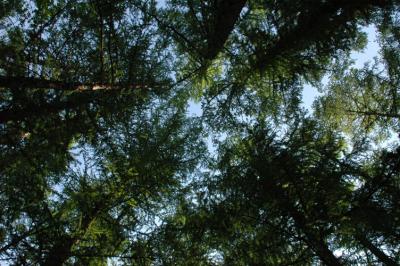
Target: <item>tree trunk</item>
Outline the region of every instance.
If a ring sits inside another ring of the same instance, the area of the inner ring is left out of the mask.
[[[79,83],[50,80],[38,78],[26,77],[8,77],[0,76],[0,88],[9,88],[16,89],[14,88],[26,89],[50,89],[70,91],[84,91],[107,90],[111,90],[132,89],[144,89],[149,88],[148,85],[132,84],[116,84],[88,83]]]
[[[292,53],[307,49],[313,45],[316,41],[326,39],[331,37],[333,32],[337,32],[340,27],[344,25],[349,21],[354,20],[357,14],[366,12],[375,7],[382,8],[393,4],[393,0],[331,0],[318,4],[316,3],[313,9],[300,15],[297,20],[297,25],[290,30],[279,36],[276,41],[263,51],[261,51],[261,56],[256,59],[255,66],[262,71],[266,69],[272,62]],[[338,15],[339,9],[343,11]]]
[[[360,242],[366,249],[370,250],[372,254],[376,257],[384,264],[390,266],[394,266],[398,265],[395,261],[388,256],[363,235],[362,234],[359,234],[355,235],[356,240]]]
[[[239,17],[241,11],[246,3],[246,0],[222,0],[217,6],[216,12],[214,16],[215,19],[212,24],[210,30],[210,34],[207,38],[207,49],[203,55],[205,59],[213,60],[222,49],[225,43],[233,29],[235,24]]]
[[[57,240],[60,241],[54,246],[53,247],[49,253],[49,255],[45,260],[42,265],[47,266],[60,266],[64,264],[71,256],[71,250],[75,242],[75,238],[62,238]]]
[[[89,209],[88,213],[83,214],[83,218],[81,223],[76,232],[73,233],[74,237],[72,237],[69,235],[64,235],[64,237],[59,238],[55,240],[56,242],[55,244],[49,252],[49,255],[44,259],[43,265],[48,266],[60,266],[64,264],[72,255],[73,257],[72,249],[80,240],[86,233],[90,227],[91,223],[95,220],[98,214],[101,210],[101,207],[103,207],[102,203],[99,203],[99,205],[94,205],[93,209]]]
[[[326,265],[332,266],[343,265],[342,263],[333,253],[328,247],[323,239],[320,238],[313,229],[308,227],[306,219],[302,213],[301,213],[293,207],[289,205],[289,215],[294,219],[296,227],[302,232],[304,233],[306,240],[307,244]]]
[[[339,266],[343,264],[333,253],[325,242],[324,237],[320,236],[316,229],[310,226],[310,222],[304,214],[296,208],[291,197],[281,186],[278,181],[273,178],[268,178],[269,175],[267,172],[271,170],[258,167],[265,164],[262,158],[254,165],[258,165],[254,167],[258,170],[260,176],[266,176],[267,178],[263,178],[264,183],[260,185],[266,188],[272,194],[280,208],[283,211],[294,220],[294,226],[296,230],[304,235],[304,240],[309,248],[314,251],[314,252],[322,262],[329,266]]]

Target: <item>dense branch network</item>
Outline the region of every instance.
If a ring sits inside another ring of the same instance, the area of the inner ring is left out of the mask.
[[[328,0],[312,1],[290,0],[217,0],[211,1],[171,0],[161,4],[154,1],[103,0],[63,1],[6,1],[0,17],[0,132],[0,259],[15,265],[104,265],[110,262],[131,265],[334,265],[398,265],[400,256],[400,148],[392,133],[399,130],[400,33],[399,0]],[[366,46],[362,26],[375,26],[381,52],[375,63],[356,70],[351,61],[351,52]],[[321,96],[314,102],[313,113],[307,113],[301,104],[305,82],[321,86]],[[194,106],[193,99],[201,103],[201,115],[193,116],[187,106]],[[381,140],[393,142],[389,145],[381,145]]]

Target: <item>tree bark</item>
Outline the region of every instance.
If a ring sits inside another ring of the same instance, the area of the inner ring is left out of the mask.
[[[326,265],[333,265],[331,266],[344,265],[333,253],[328,247],[324,241],[324,240],[319,237],[313,230],[314,229],[308,227],[306,219],[302,213],[301,213],[293,207],[289,205],[289,215],[294,219],[296,227],[302,232],[304,233],[306,240],[307,244]]]
[[[268,178],[270,169],[264,169],[262,165],[266,165],[263,158],[255,164],[255,168],[259,171],[259,176],[263,176],[267,177],[262,179],[264,183],[260,185],[266,188],[272,194],[280,208],[283,211],[294,220],[294,226],[296,230],[304,235],[304,240],[307,245],[318,257],[324,263],[329,266],[339,266],[343,264],[333,253],[325,242],[324,237],[316,229],[311,226],[312,222],[307,218],[305,214],[298,210],[295,205],[293,199],[281,186],[274,178]],[[279,159],[284,159],[284,157]]]
[[[88,212],[83,214],[83,218],[81,223],[77,230],[74,234],[76,236],[65,235],[55,240],[56,242],[52,248],[49,252],[42,265],[47,266],[62,266],[73,254],[72,249],[80,240],[86,233],[89,229],[91,224],[96,218],[101,211],[104,206],[103,202],[97,202],[99,203],[94,205],[93,209],[88,210]]]
[[[337,32],[341,26],[354,19],[358,13],[364,13],[375,7],[382,8],[393,4],[393,0],[331,0],[324,3],[316,4],[310,12],[299,14],[297,25],[290,30],[277,37],[276,41],[263,51],[261,51],[261,56],[255,60],[255,67],[263,71],[273,62],[280,59],[281,57],[289,55],[298,51],[302,51],[308,48],[317,41],[332,37],[332,32]],[[337,13],[342,10],[340,14]]]
[[[62,238],[57,240],[60,241],[50,250],[49,255],[45,260],[42,265],[47,266],[62,266],[66,260],[70,257],[71,257],[71,250],[74,244],[75,240],[74,238]]]
[[[376,257],[384,264],[390,266],[394,266],[398,265],[395,261],[388,256],[381,250],[377,247],[369,240],[363,235],[360,234],[356,234],[355,236],[356,240],[360,242],[364,247],[371,251],[372,254]]]
[[[132,89],[146,89],[150,87],[148,85],[132,84],[125,84],[91,83],[83,83],[67,82],[37,78],[29,77],[8,77],[0,76],[0,88],[8,88],[13,89],[17,88],[26,89],[50,89],[70,91],[84,91],[107,90],[111,90]]]
[[[240,15],[240,13],[246,3],[246,0],[222,0],[217,6],[217,10],[214,16],[215,20],[213,20],[212,27],[210,30],[210,35],[208,36],[207,49],[203,56],[207,59],[213,60],[222,49]]]

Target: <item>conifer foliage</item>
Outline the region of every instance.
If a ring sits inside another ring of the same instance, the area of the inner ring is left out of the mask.
[[[149,1],[135,0],[4,0],[0,5],[0,264],[11,265],[400,265],[400,255],[400,2],[396,0],[213,0],[208,1],[186,0]],[[368,41],[365,27],[375,30],[380,50],[374,61],[357,68],[352,59],[352,52],[364,49]],[[320,95],[308,110],[302,106],[302,96],[310,86],[318,87]],[[202,107],[200,114],[191,114],[195,104]]]

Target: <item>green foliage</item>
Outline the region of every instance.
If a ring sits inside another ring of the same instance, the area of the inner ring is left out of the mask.
[[[399,26],[399,22],[396,17],[388,18],[385,16],[378,26],[378,38],[381,49],[379,57],[376,57],[374,62],[367,64],[361,69],[355,69],[348,60],[343,61],[338,61],[330,77],[328,86],[324,89],[326,93],[322,96],[316,104],[317,115],[323,119],[333,127],[341,129],[348,134],[352,135],[365,135],[365,133],[374,133],[379,139],[384,140],[391,136],[391,133],[399,131],[399,89],[397,85],[399,82],[399,41],[395,37],[398,31]]]
[[[400,256],[399,144],[392,133],[399,131],[399,0],[338,1],[262,0],[241,1],[181,1],[99,0],[37,0],[33,1],[4,1],[0,3],[0,217],[0,259],[10,265],[370,265],[398,265]],[[363,49],[367,39],[361,28],[370,25],[376,26],[381,51],[376,60],[356,70],[350,59],[351,52]],[[315,103],[313,116],[301,107],[303,87],[306,83],[321,87],[322,96]],[[201,105],[201,117],[189,117],[187,108],[192,100]],[[377,146],[370,140],[386,140],[392,135],[392,145]]]

